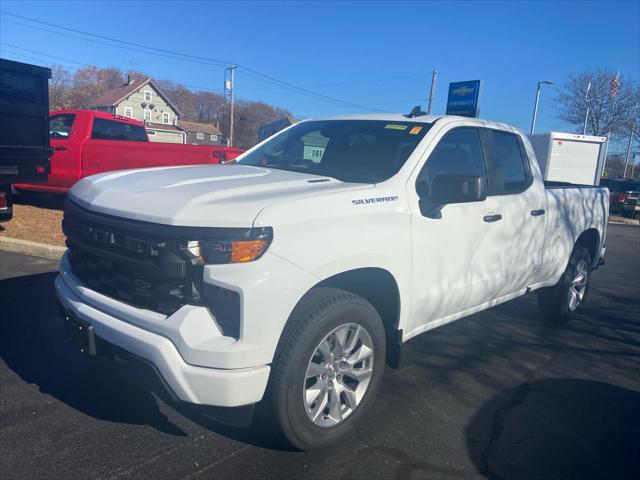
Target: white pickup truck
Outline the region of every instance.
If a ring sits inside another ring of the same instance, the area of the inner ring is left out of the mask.
[[[402,345],[414,336],[536,290],[544,317],[559,321],[574,315],[584,303],[592,271],[603,262],[609,201],[606,188],[544,183],[528,138],[516,128],[479,119],[412,114],[346,116],[304,121],[273,136],[239,157],[234,165],[175,167],[113,172],[86,178],[71,188],[63,223],[69,246],[54,284],[72,337],[90,354],[127,354],[150,363],[171,391],[184,402],[233,408],[260,402],[293,446],[304,450],[341,441],[370,409],[381,383],[385,364],[398,365]]]

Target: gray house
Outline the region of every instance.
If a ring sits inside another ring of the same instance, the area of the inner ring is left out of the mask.
[[[186,139],[185,143],[197,145],[226,145],[226,139],[224,139],[218,127],[212,124],[208,124],[179,120],[177,125],[186,135]]]
[[[268,123],[257,128],[258,142],[260,142],[280,131],[298,122],[295,118],[287,116],[272,122]]]
[[[181,114],[178,109],[150,78],[130,78],[124,85],[108,91],[90,103],[88,108],[109,112],[145,122],[150,141],[154,142],[177,143],[185,143],[185,133],[177,127],[178,118]]]

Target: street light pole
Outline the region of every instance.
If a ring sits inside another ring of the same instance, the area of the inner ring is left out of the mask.
[[[237,67],[236,65],[232,65],[225,70],[229,70],[229,81],[225,85],[225,90],[230,90],[230,121],[229,142],[229,146],[233,148],[234,130],[234,105],[235,101],[234,92],[234,71]]]
[[[631,151],[635,130],[636,125],[638,104],[636,104],[633,113],[634,118],[630,134],[627,151],[625,161],[624,167],[623,178],[626,178],[627,169],[631,155]],[[632,177],[633,179],[633,172]]]
[[[435,68],[432,73],[432,78],[431,83],[430,92],[428,100],[428,104],[427,113],[430,114],[432,113],[432,109],[433,99],[435,91],[436,80],[437,76],[437,71]]]
[[[590,108],[589,107],[589,93],[592,85],[590,81],[587,86],[585,95],[586,111],[583,130],[583,135],[586,135],[587,126]]]
[[[537,81],[537,86],[533,113],[530,133],[533,134],[534,132],[537,115],[539,101],[541,86],[543,84],[552,84],[555,82],[548,80]]]

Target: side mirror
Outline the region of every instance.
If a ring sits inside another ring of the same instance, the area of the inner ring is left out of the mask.
[[[416,187],[417,192],[420,197],[420,208],[423,215],[430,218],[439,218],[441,208],[448,204],[465,203],[483,201],[486,197],[486,192],[484,178],[478,175],[450,174],[440,174],[433,177],[430,187],[425,179],[417,182]]]

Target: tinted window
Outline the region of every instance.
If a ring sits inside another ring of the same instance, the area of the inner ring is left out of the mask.
[[[491,130],[493,131],[487,131],[485,146],[488,156],[488,193],[499,194],[503,194],[521,191],[527,187],[529,183],[529,177],[526,169],[520,142],[517,136],[509,133]]]
[[[70,136],[75,117],[75,114],[58,114],[60,115],[51,116],[49,119],[49,130],[51,139],[68,139]]]
[[[611,192],[616,192],[635,191],[640,190],[640,182],[629,181],[612,179],[608,179],[602,178],[600,181],[600,186],[608,188]]]
[[[425,166],[419,176],[418,181],[427,181],[430,188],[434,177],[439,174],[459,174],[472,175],[484,177],[485,173],[484,160],[478,130],[474,128],[457,128],[445,134],[428,158]]]
[[[146,142],[147,139],[144,127],[142,126],[99,118],[95,118],[93,123],[91,139],[110,140],[127,141]]]
[[[266,167],[333,177],[343,181],[365,183],[375,183],[386,180],[396,174],[431,126],[425,123],[364,120],[334,120],[302,122],[274,137],[240,161],[240,165],[262,166]]]

